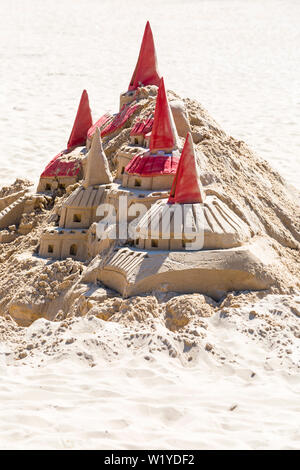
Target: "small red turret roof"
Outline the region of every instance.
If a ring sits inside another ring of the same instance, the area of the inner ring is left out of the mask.
[[[205,195],[200,179],[199,171],[197,163],[191,134],[188,133],[182,153],[179,162],[175,178],[174,178],[168,202],[171,203],[187,204],[198,203],[204,203]]]
[[[176,148],[177,144],[177,134],[173,118],[166,94],[163,77],[161,78],[158,92],[157,97],[152,132],[149,147],[151,152],[159,150],[166,150]]]
[[[92,125],[92,118],[89,103],[88,95],[85,89],[82,94],[81,98],[74,123],[72,131],[68,141],[67,148],[69,149],[76,146],[85,145],[87,136],[87,132]]]
[[[78,175],[82,170],[81,158],[74,157],[68,160],[68,151],[64,150],[54,157],[51,161],[46,167],[41,175],[41,178],[47,178],[70,177],[74,177]]]
[[[92,138],[96,130],[96,128],[99,128],[101,130],[104,126],[108,124],[108,121],[113,119],[113,118],[110,113],[105,113],[104,115],[100,117],[98,121],[89,128],[87,135],[88,138]]]
[[[111,134],[117,130],[122,128],[135,112],[141,108],[141,105],[137,104],[124,104],[120,112],[115,115],[114,116],[112,120],[108,120],[106,124],[102,127],[101,133],[101,137],[104,137],[110,134]]]
[[[159,85],[160,76],[158,71],[157,60],[153,36],[149,21],[147,21],[142,42],[138,59],[133,75],[131,79],[128,91],[136,89],[141,83],[144,85]]]
[[[150,132],[151,132],[154,120],[152,116],[151,116],[146,119],[137,121],[133,127],[130,133],[131,136],[138,135],[142,135],[144,136]]]

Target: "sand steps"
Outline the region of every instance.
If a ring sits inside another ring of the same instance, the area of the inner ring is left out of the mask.
[[[113,253],[111,257],[107,263],[104,269],[113,271],[117,271],[124,274],[129,282],[132,274],[133,274],[138,270],[138,266],[142,263],[144,259],[147,255],[147,252],[133,251],[129,248],[125,248]],[[134,280],[135,278],[134,274],[133,276]]]
[[[28,191],[26,190],[22,190],[17,192],[16,192],[7,196],[0,198],[0,212],[2,211],[25,194]]]
[[[14,225],[18,224],[21,218],[24,211],[25,204],[27,197],[28,196],[23,195],[16,200],[0,212],[0,230],[4,229],[10,226],[10,225]]]

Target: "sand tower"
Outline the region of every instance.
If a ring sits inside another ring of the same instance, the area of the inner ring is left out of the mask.
[[[149,146],[149,151],[136,155],[125,168],[122,177],[122,186],[130,188],[137,188],[149,190],[157,190],[170,189],[174,178],[179,160],[178,137],[173,118],[168,101],[165,89],[163,77],[161,79],[157,97],[153,123]]]
[[[263,239],[252,236],[248,225],[221,200],[215,196],[205,194],[200,181],[197,163],[191,135],[188,134],[170,193],[169,198],[157,200],[135,226],[134,247],[120,247],[112,252],[97,273],[97,279],[109,287],[115,289],[125,297],[153,291],[198,292],[207,294],[219,300],[228,290],[263,289],[268,285],[268,276],[262,275],[265,266],[271,262]]]
[[[83,177],[83,168],[82,164],[85,157],[85,147],[88,131],[92,124],[92,119],[88,95],[86,89],[82,93],[72,130],[68,141],[67,148],[54,157],[46,167],[42,174],[41,174],[37,190],[40,192],[49,191],[53,192],[58,189],[65,189],[68,185],[73,184]]]
[[[136,239],[135,244],[141,249],[181,250],[192,249],[196,250],[203,249],[219,249],[230,248],[241,245],[250,238],[250,232],[248,226],[221,201],[215,196],[206,196],[200,181],[200,176],[191,135],[188,133],[168,200],[159,200],[152,206],[139,223],[136,229]]]
[[[133,99],[136,89],[141,86],[154,85],[159,86],[160,75],[158,71],[157,59],[153,35],[149,21],[147,21],[139,54],[136,66],[129,85],[128,91],[120,96],[120,110],[124,104],[130,103]]]
[[[85,178],[82,185],[70,194],[61,207],[59,224],[59,228],[52,228],[44,233],[41,238],[40,253],[41,256],[52,257],[60,259],[71,257],[76,259],[85,260],[88,256],[88,242],[97,242],[96,238],[92,239],[88,236],[91,225],[99,220],[96,213],[98,206],[104,202],[111,187],[113,179],[109,169],[108,161],[103,150],[99,128],[97,128],[93,136],[91,147],[87,155],[87,165]]]
[[[85,145],[88,131],[92,125],[92,118],[87,91],[84,89],[81,98],[76,116],[72,130],[68,141],[67,148],[69,149],[74,147],[81,146]]]
[[[113,179],[111,174],[106,156],[103,149],[99,128],[96,128],[92,141],[91,147],[87,156],[87,165],[85,177],[83,185],[86,189],[90,186],[106,184],[112,183]]]

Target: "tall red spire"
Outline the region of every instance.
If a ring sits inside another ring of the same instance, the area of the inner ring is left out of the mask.
[[[191,134],[189,132],[187,136],[178,165],[177,170],[172,186],[168,202],[171,203],[187,204],[198,203],[204,203],[205,195],[200,179],[199,171],[197,163]]]
[[[136,89],[139,85],[140,82],[144,85],[159,85],[160,76],[158,71],[157,60],[153,36],[149,21],[147,21],[142,42],[138,59],[134,72],[129,85],[128,91]]]
[[[170,108],[165,89],[163,77],[160,80],[156,103],[153,126],[149,145],[150,151],[173,149],[177,147],[177,140],[178,138],[172,113]]]
[[[87,91],[84,89],[81,98],[76,116],[73,126],[73,128],[68,141],[67,148],[69,149],[76,146],[85,145],[87,136],[87,132],[92,125],[92,119],[88,96]]]

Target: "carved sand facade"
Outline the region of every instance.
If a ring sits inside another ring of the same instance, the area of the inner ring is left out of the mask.
[[[221,174],[215,177],[214,168],[206,169],[207,157],[195,144],[204,141],[211,132],[222,135],[212,120],[207,120],[204,126],[191,107],[188,114],[186,103],[172,92],[166,93],[163,78],[159,75],[151,27],[147,23],[138,61],[127,92],[121,95],[119,112],[114,115],[105,114],[93,124],[87,93],[83,92],[66,150],[59,153],[47,166],[41,176],[37,194],[23,190],[0,200],[0,221],[1,239],[3,243],[13,240],[16,232],[23,233],[30,229],[27,218],[40,204],[44,207],[54,201],[50,219],[39,235],[40,243],[38,251],[41,258],[62,260],[68,258],[82,262],[87,268],[84,283],[101,283],[117,291],[125,297],[155,290],[205,293],[217,299],[230,290],[265,289],[272,284],[274,278],[272,273],[275,256],[269,239],[261,235],[261,225],[258,218],[252,222],[250,204],[243,211],[232,195],[224,192]],[[141,202],[147,211],[135,224],[132,231],[125,237],[119,237],[119,230],[128,212],[127,222],[132,222],[136,215],[130,210]],[[115,224],[107,222],[105,216],[107,203],[115,210]],[[221,162],[227,158],[226,154],[217,154]],[[98,230],[100,222],[105,229],[101,234]],[[240,163],[235,161],[235,169]]]

